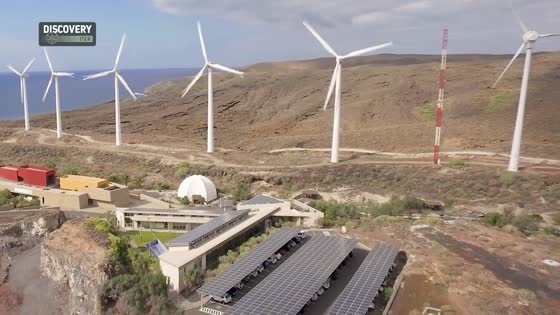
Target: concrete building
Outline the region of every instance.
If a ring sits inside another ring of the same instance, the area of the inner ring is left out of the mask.
[[[117,208],[115,212],[118,224],[124,230],[138,230],[142,229],[163,231],[168,232],[184,232],[189,231],[225,213],[224,209],[215,207],[189,207],[191,208],[171,209],[158,209],[136,208]]]
[[[65,190],[80,191],[87,188],[107,188],[110,184],[108,180],[99,178],[83,176],[73,175],[66,175],[59,178],[60,186],[61,189]]]
[[[237,210],[246,209],[261,209],[259,208],[274,206],[279,208],[280,210],[274,213],[274,217],[281,222],[294,222],[297,226],[312,227],[317,225],[319,219],[323,218],[324,214],[320,211],[296,200],[283,200],[263,195],[259,195],[247,201],[240,202],[237,206]]]
[[[0,190],[6,189],[15,194],[38,197],[42,207],[56,207],[67,210],[78,210],[90,207],[99,207],[114,211],[118,207],[127,207],[129,204],[129,192],[128,187],[121,185],[112,183],[109,187],[103,188],[85,188],[80,191],[70,191],[52,187],[42,187],[27,185],[17,182],[7,181],[0,178]]]
[[[25,165],[20,167],[14,166],[4,166],[0,167],[0,178],[9,181],[17,183],[23,181],[27,185],[32,185],[34,186],[45,187],[57,184],[56,183],[55,170],[33,165]]]
[[[180,185],[178,191],[178,195],[180,198],[187,197],[191,203],[207,203],[213,200],[217,199],[218,195],[215,185],[206,177],[199,175],[194,175],[186,178]]]
[[[177,291],[182,291],[184,288],[183,278],[185,273],[192,269],[197,269],[201,271],[208,269],[215,268],[218,264],[218,257],[227,253],[228,250],[235,248],[251,237],[260,234],[272,225],[272,215],[280,209],[275,206],[268,206],[258,210],[250,211],[240,211],[240,216],[228,214],[236,221],[232,224],[225,227],[221,224],[217,225],[209,222],[182,236],[183,240],[178,240],[177,246],[171,246],[169,251],[159,256],[159,262],[162,273],[167,277],[172,288]],[[191,241],[201,239],[197,244],[191,244]],[[223,224],[231,223],[226,219]],[[192,232],[192,237],[188,234]]]

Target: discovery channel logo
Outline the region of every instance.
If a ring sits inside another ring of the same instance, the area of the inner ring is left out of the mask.
[[[39,22],[39,46],[96,46],[96,22]]]

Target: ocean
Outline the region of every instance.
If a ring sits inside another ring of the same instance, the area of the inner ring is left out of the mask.
[[[72,110],[99,104],[114,100],[114,77],[112,76],[83,81],[82,77],[88,74],[100,72],[105,70],[94,71],[67,71],[76,73],[74,78],[59,78],[62,111]],[[121,74],[134,92],[143,93],[146,88],[162,81],[178,79],[194,75],[200,69],[130,69],[121,70]],[[54,82],[44,103],[42,97],[50,78],[50,72],[30,72],[27,81],[27,91],[30,116],[55,112]],[[2,72],[0,76],[0,120],[10,120],[23,118],[23,106],[20,99],[19,76],[10,72]],[[131,97],[121,84],[120,94],[121,100]]]

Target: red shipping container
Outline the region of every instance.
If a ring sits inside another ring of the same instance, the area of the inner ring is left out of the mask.
[[[44,187],[55,184],[55,170],[32,165],[24,165],[19,168],[18,173],[19,177],[23,178],[24,183],[28,185]]]
[[[0,168],[0,178],[10,181],[14,182],[18,182],[19,180],[18,173],[18,169],[20,169],[16,166],[3,166],[1,167]]]

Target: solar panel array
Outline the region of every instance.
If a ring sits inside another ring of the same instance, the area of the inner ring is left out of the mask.
[[[246,315],[257,314],[278,315],[295,314],[300,311],[357,244],[356,240],[336,237],[316,236],[311,239],[274,271],[256,286],[230,309],[225,314],[232,314]]]
[[[395,246],[383,244],[375,247],[364,260],[357,271],[332,306],[328,314],[335,315],[353,315],[366,314],[370,304],[373,301],[386,277],[392,264],[400,250]]]
[[[218,297],[223,295],[253,271],[268,258],[271,256],[294,237],[296,236],[299,230],[294,228],[288,229],[281,229],[264,241],[256,248],[252,250],[245,256],[241,258],[227,270],[213,279],[209,282],[197,290],[200,293]]]
[[[227,225],[231,225],[247,216],[248,216],[249,210],[238,210],[236,211],[230,211],[226,212],[222,215],[211,220],[206,223],[199,226],[184,234],[179,237],[168,242],[168,246],[172,247],[175,246],[189,246],[193,245],[207,237],[214,232],[218,232],[222,229],[226,227]]]

